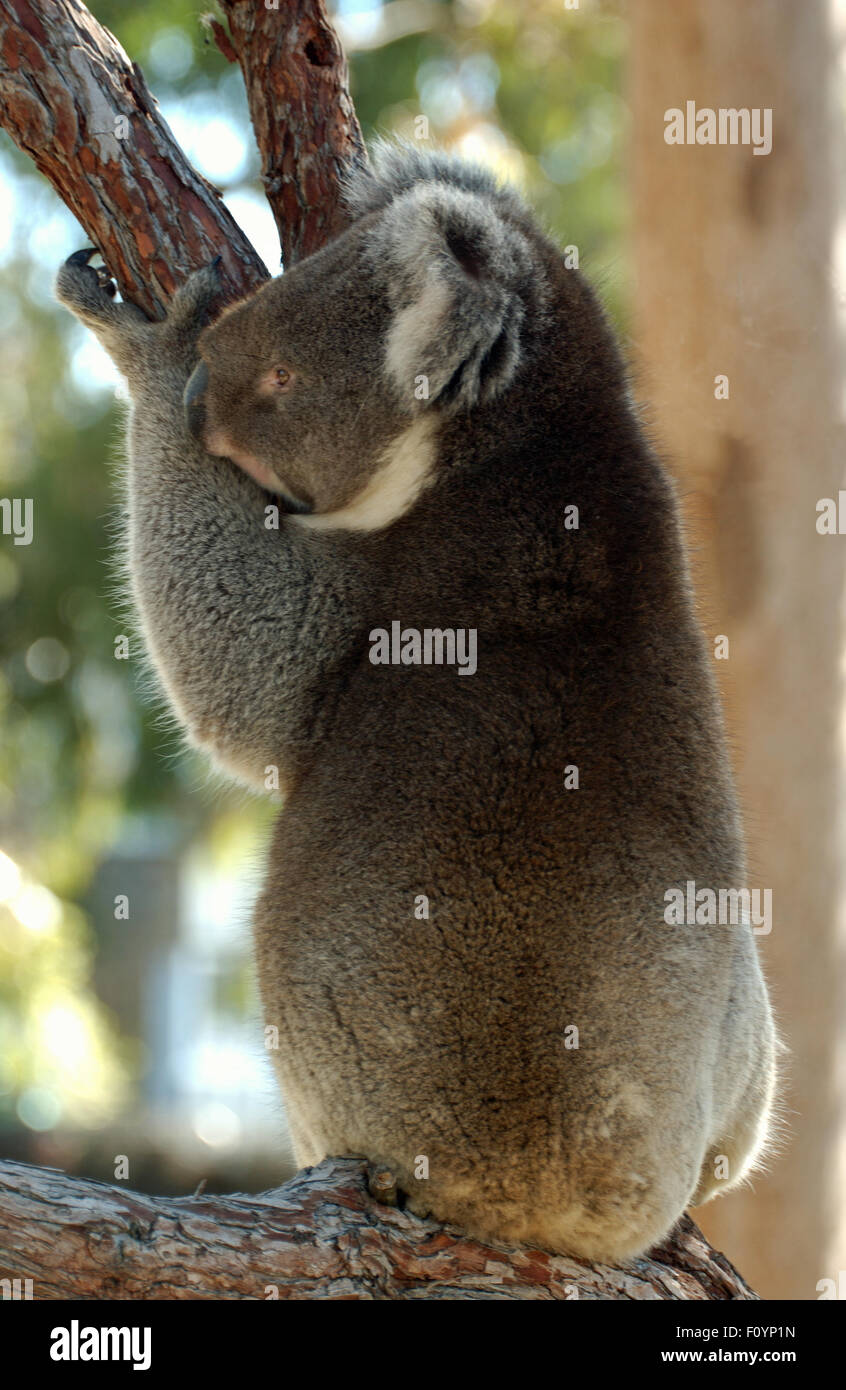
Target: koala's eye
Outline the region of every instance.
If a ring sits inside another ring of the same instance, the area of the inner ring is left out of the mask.
[[[266,369],[257,384],[258,395],[269,400],[281,394],[289,393],[296,384],[297,378],[295,373],[290,369],[282,365]]]

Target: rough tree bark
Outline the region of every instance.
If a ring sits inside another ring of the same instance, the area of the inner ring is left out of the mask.
[[[756,1297],[725,1259],[713,1252],[690,1219],[685,1217],[667,1243],[624,1269],[585,1264],[537,1250],[481,1244],[459,1231],[375,1202],[368,1192],[366,1165],[355,1159],[328,1159],[316,1168],[303,1170],[281,1188],[256,1196],[152,1197],[18,1163],[0,1163],[0,1279],[32,1280],[33,1299],[166,1299],[179,1300],[264,1299],[350,1301],[442,1299],[459,1300],[748,1300]]]
[[[346,167],[367,163],[364,143],[348,89],[346,57],[321,3],[288,2],[274,10],[248,0],[221,0],[229,25],[228,33],[218,22],[211,22],[215,38],[226,58],[237,60],[243,73],[253,126],[261,156],[264,187],[280,236],[285,266],[317,250],[343,228],[344,218],[338,195],[340,177]]]
[[[746,1299],[756,1297],[724,1259],[710,1248],[687,1217],[662,1249],[624,1269],[585,1265],[538,1251],[481,1245],[458,1232],[374,1203],[361,1164],[351,1160],[330,1160],[261,1197],[152,1198],[12,1162],[0,1168],[0,1279],[33,1279],[36,1298],[264,1298],[269,1284],[287,1299],[532,1299]],[[175,289],[191,270],[222,254],[225,296],[243,295],[267,277],[266,269],[208,182],[192,169],[161,118],[139,68],[77,0],[0,0],[0,121],[76,214],[123,293],[153,317],[162,315]],[[229,29],[213,20],[214,37],[224,54],[241,65],[261,154],[266,191],[280,230],[286,265],[317,248],[343,227],[338,182],[345,164],[367,158],[346,84],[346,62],[319,0],[288,0],[281,11],[268,10],[260,0],[221,0]]]

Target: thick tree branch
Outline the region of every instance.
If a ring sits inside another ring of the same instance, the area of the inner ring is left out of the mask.
[[[191,167],[162,119],[140,71],[115,40],[77,0],[0,0],[0,122],[56,189],[101,252],[122,293],[154,317],[161,316],[177,285],[192,271],[221,253],[226,297],[240,296],[267,278],[267,270],[209,183]]]
[[[339,41],[328,20],[322,0],[280,0],[278,10],[252,0],[220,0],[229,25],[228,35],[220,24],[212,25],[219,48],[231,60],[234,53],[243,73],[252,120],[262,158],[262,175],[268,199],[276,220],[286,267],[312,253],[343,229],[345,219],[339,196],[339,179],[346,165],[366,163],[365,147],[349,93],[347,63]]]
[[[423,1298],[522,1300],[610,1299],[623,1300],[744,1300],[756,1297],[728,1262],[714,1251],[686,1216],[663,1247],[625,1269],[589,1265],[529,1248],[483,1245],[458,1231],[380,1204],[368,1194],[366,1165],[354,1159],[328,1159],[317,1168],[303,1170],[284,1186],[259,1196],[152,1197],[18,1163],[0,1163],[0,1279],[33,1279],[33,1299],[224,1299],[415,1300]]]

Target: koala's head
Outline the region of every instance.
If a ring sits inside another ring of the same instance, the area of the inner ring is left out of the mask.
[[[459,412],[468,413],[508,391],[521,369],[531,322],[543,312],[545,276],[528,217],[515,195],[498,189],[490,174],[440,156],[425,156],[401,146],[383,150],[375,171],[355,174],[346,191],[353,223],[336,240],[223,314],[199,339],[201,361],[185,392],[189,422],[210,453],[228,457],[279,496],[284,508],[308,515],[307,524],[378,528],[406,510],[434,474],[438,422]]]

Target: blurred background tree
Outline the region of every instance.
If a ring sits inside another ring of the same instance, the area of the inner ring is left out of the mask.
[[[786,1124],[768,1173],[695,1214],[707,1236],[735,1260],[754,1288],[771,1297],[813,1297],[819,1280],[836,1277],[844,1256],[842,1144],[844,1100],[840,1053],[843,1037],[843,634],[844,552],[839,537],[817,533],[818,502],[843,488],[843,317],[836,288],[843,285],[843,48],[846,7],[816,0],[798,7],[776,1],[652,0],[634,8],[630,54],[636,334],[644,396],[681,480],[697,588],[709,636],[728,638],[728,659],[714,661],[724,696],[747,832],[750,883],[772,890],[773,930],[757,941],[788,1053],[782,1062],[781,1105]],[[746,107],[772,111],[772,154],[755,158],[747,146],[673,147],[656,138],[667,108],[684,107],[686,98],[719,110]]]

